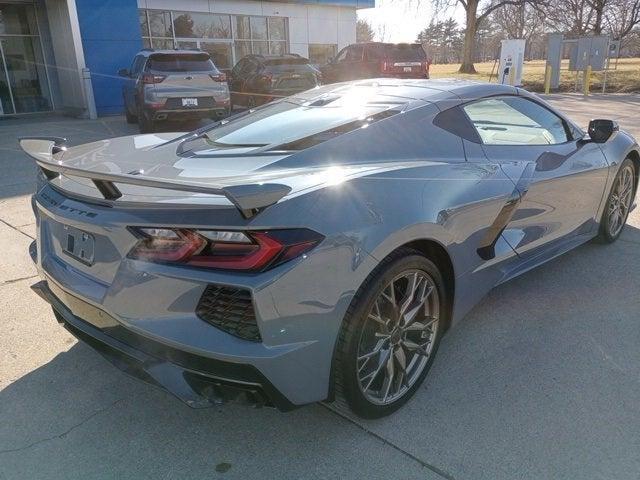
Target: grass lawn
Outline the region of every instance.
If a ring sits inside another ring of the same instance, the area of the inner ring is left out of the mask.
[[[611,69],[606,72],[606,93],[621,93],[640,92],[640,58],[622,58],[618,60],[617,69],[615,69],[615,59],[611,63]],[[474,75],[464,74],[457,74],[459,64],[433,64],[430,68],[431,78],[440,78],[451,77],[472,79],[482,81],[489,81],[489,76],[494,66],[493,62],[475,63],[478,74]],[[540,92],[544,90],[545,60],[540,60],[524,62],[523,81],[524,87],[532,91]],[[575,91],[576,73],[568,71],[568,60],[564,60],[562,65],[559,91]],[[591,83],[591,92],[601,92],[604,72],[593,72]],[[578,79],[578,91],[582,92],[582,72]],[[498,68],[497,63],[491,81],[496,82],[496,72]]]

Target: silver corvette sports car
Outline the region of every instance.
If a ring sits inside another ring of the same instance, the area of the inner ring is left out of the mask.
[[[68,148],[62,138],[22,138],[21,145],[39,166],[38,186],[32,202],[39,236],[30,251],[43,279],[32,288],[51,305],[59,322],[126,372],[163,388],[195,408],[231,399],[288,410],[312,402],[342,399],[360,417],[381,417],[399,408],[415,393],[429,371],[443,333],[470,310],[491,288],[595,237],[606,243],[617,239],[633,206],[640,168],[640,149],[634,139],[609,120],[592,120],[587,132],[536,96],[509,86],[453,81],[380,79],[328,85],[257,108],[191,133],[135,135]]]

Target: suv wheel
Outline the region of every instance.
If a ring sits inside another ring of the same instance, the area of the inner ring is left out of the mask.
[[[132,115],[129,111],[129,109],[127,105],[126,99],[123,94],[123,100],[124,104],[126,121],[128,124],[132,124],[137,123],[138,119],[136,115]]]
[[[377,418],[389,415],[401,407],[414,395],[429,371],[441,337],[447,325],[449,314],[447,294],[442,276],[436,265],[415,250],[401,249],[385,259],[371,275],[355,296],[345,318],[338,340],[334,365],[334,375],[337,398],[345,400],[350,409],[359,416],[365,418]]]
[[[125,112],[126,122],[129,124],[134,124],[138,122],[138,117],[129,113],[128,109],[125,106]]]
[[[154,131],[154,123],[145,113],[143,109],[140,106],[138,109],[138,119],[139,129],[141,133],[150,133]]]

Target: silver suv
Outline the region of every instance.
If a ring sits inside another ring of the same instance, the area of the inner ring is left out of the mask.
[[[123,90],[126,118],[128,123],[139,123],[140,132],[145,133],[153,131],[156,122],[168,120],[212,118],[217,120],[228,116],[230,112],[230,95],[225,73],[220,72],[213,63],[209,53],[198,50],[162,50],[144,49],[135,56],[130,69],[122,69],[117,73],[126,79]]]

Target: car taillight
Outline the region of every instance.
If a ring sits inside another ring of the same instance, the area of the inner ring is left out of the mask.
[[[146,73],[147,74],[143,74],[142,79],[142,83],[145,84],[153,84],[160,83],[167,77],[163,75],[158,75]]]
[[[129,258],[159,263],[179,264],[196,267],[244,271],[261,271],[275,266],[306,253],[320,243],[324,237],[316,232],[306,229],[290,229],[263,231],[227,231],[171,228],[150,228],[134,227],[130,229],[140,238],[128,256]]]
[[[225,73],[219,72],[221,73],[215,74],[211,74],[209,75],[212,80],[219,82],[225,82],[227,81],[227,77]]]

